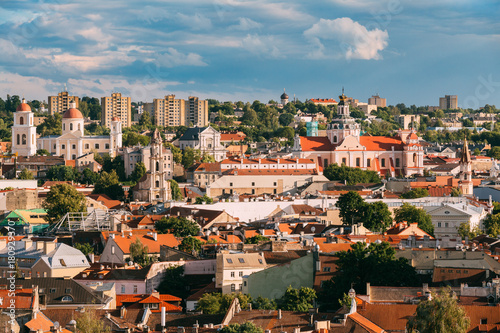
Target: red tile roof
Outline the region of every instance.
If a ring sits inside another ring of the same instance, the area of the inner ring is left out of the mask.
[[[349,318],[353,320],[356,323],[361,326],[369,332],[372,333],[381,333],[385,332],[384,329],[383,329],[366,318],[359,314],[359,313],[355,312],[355,313],[349,315]]]
[[[395,137],[379,136],[366,136],[364,135],[359,137],[359,140],[362,145],[365,146],[367,151],[391,151],[393,146],[394,149],[399,151],[403,150],[403,143],[400,139]]]
[[[337,104],[337,102],[333,99],[324,99],[318,98],[316,99],[310,99],[310,102],[315,103],[328,103]]]
[[[222,165],[218,162],[214,162],[216,163],[201,163],[196,167],[195,172],[220,172],[221,168],[220,165]]]
[[[318,173],[317,169],[229,169],[223,172],[224,175],[317,175]]]
[[[334,146],[331,143],[327,137],[300,137],[300,142],[302,150],[303,151],[329,151],[333,150]]]
[[[142,244],[148,247],[148,254],[156,253],[160,253],[160,245],[166,245],[170,247],[176,247],[180,244],[173,234],[158,234],[156,242],[151,235],[142,235],[138,234],[130,236],[125,233],[126,236],[117,235],[114,240],[116,244],[120,247],[124,254],[130,254],[130,245],[138,238]]]
[[[247,136],[243,133],[221,133],[221,136],[220,141],[223,142],[228,142],[232,141],[236,142],[239,141],[243,141],[246,137]]]

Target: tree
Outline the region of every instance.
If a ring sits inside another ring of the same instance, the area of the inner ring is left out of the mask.
[[[311,309],[314,305],[314,301],[317,297],[314,289],[307,287],[301,287],[300,289],[296,289],[290,286],[289,286],[284,294],[278,302],[281,308],[287,311],[292,311],[307,312],[310,307]]]
[[[495,146],[491,148],[488,153],[488,156],[498,160],[499,158],[500,160],[500,148],[499,146]]]
[[[493,214],[487,217],[483,222],[484,227],[487,234],[492,236],[493,237],[497,237],[497,235],[500,235],[500,213],[496,213],[498,214]]]
[[[452,197],[458,197],[462,196],[463,193],[462,192],[460,188],[456,187],[452,188],[450,195]]]
[[[284,113],[279,116],[279,123],[283,126],[289,126],[292,121],[293,123],[294,117],[292,114],[288,113]]]
[[[181,201],[183,197],[182,193],[177,182],[175,180],[171,179],[167,180],[170,184],[170,186],[172,198],[175,201]]]
[[[157,289],[161,294],[168,294],[176,296],[184,299],[189,295],[189,291],[185,288],[187,288],[187,284],[184,278],[184,265],[174,265],[176,266],[171,266],[166,269],[161,282]]]
[[[404,203],[401,207],[394,210],[395,218],[395,222],[401,222],[405,221],[409,223],[418,223],[418,227],[429,234],[433,236],[434,228],[432,222],[431,217],[424,209],[416,207],[408,203]]]
[[[193,164],[201,159],[201,153],[199,149],[194,149],[190,147],[186,147],[185,149],[184,147],[184,152],[182,158],[182,164],[184,167],[186,169],[192,166]]]
[[[51,224],[60,220],[67,212],[85,212],[86,208],[85,203],[86,203],[85,196],[77,191],[74,187],[68,184],[58,184],[53,186],[52,186],[45,200],[42,205],[47,211],[46,219]]]
[[[141,116],[139,120],[139,125],[144,127],[145,126],[151,126],[152,124],[151,116],[149,112],[145,111],[144,111]]]
[[[58,165],[56,165],[49,168],[46,173],[46,177],[48,180],[55,181],[74,181],[79,179],[79,175],[76,169],[70,166]]]
[[[343,224],[351,225],[359,219],[362,207],[364,207],[365,203],[363,199],[357,192],[353,191],[348,191],[350,192],[340,195],[340,196],[336,203],[336,207],[339,208],[339,215],[342,220]]]
[[[201,311],[205,314],[225,314],[229,308],[234,298],[238,298],[240,305],[242,309],[246,309],[251,301],[251,297],[247,295],[241,293],[235,294],[227,294],[223,295],[220,293],[206,293],[200,298],[196,307],[196,311]]]
[[[105,322],[98,316],[95,309],[88,307],[90,308],[86,308],[84,312],[76,317],[76,326],[77,332],[82,333],[106,333],[111,332],[110,326],[105,326]]]
[[[213,203],[213,199],[208,196],[205,193],[205,195],[201,197],[197,197],[195,201],[195,204],[203,204],[201,203],[211,204]]]
[[[470,239],[471,239],[481,234],[481,229],[480,231],[477,227],[471,230],[470,225],[469,223],[464,222],[459,225],[458,232],[462,239],[466,239],[464,238],[467,237]]]
[[[275,300],[271,300],[267,298],[261,297],[263,296],[259,296],[254,300],[252,302],[252,308],[258,310],[273,310],[277,309],[277,304]]]
[[[87,243],[76,243],[72,246],[76,249],[81,251],[84,255],[88,255],[89,254],[94,253],[94,249],[91,244]]]
[[[269,238],[266,237],[259,234],[255,235],[255,236],[245,239],[245,244],[257,244],[260,242],[265,241],[269,241]]]
[[[374,232],[383,232],[392,224],[393,220],[392,215],[388,208],[387,204],[381,201],[370,203],[365,203],[365,205],[361,207],[362,221],[364,226],[370,230]]]
[[[141,161],[136,163],[133,171],[130,177],[131,180],[136,183],[147,173],[145,164]]]
[[[432,293],[430,299],[419,303],[417,307],[415,316],[409,319],[406,327],[410,331],[443,333],[466,333],[470,325],[470,321],[465,310],[462,306],[458,305],[456,297],[452,295],[451,286],[441,290],[440,294]]]
[[[147,146],[150,142],[150,137],[143,135],[141,135],[135,132],[128,132],[123,135],[123,146],[126,147],[130,147],[138,145]]]
[[[93,194],[103,194],[109,197],[114,200],[123,200],[124,192],[122,187],[119,182],[117,172],[114,170],[109,173],[105,171],[102,171],[98,179],[95,183]]]
[[[477,156],[481,155],[481,152],[479,148],[475,148],[473,154],[475,155],[473,156]]]
[[[44,149],[39,149],[36,151],[36,155],[41,156],[49,156],[50,154],[50,152],[48,150]]]
[[[180,245],[179,246],[179,250],[189,253],[191,253],[195,252],[196,254],[200,252],[203,244],[203,242],[196,238],[191,236],[187,236],[189,237],[184,237]]]
[[[202,155],[201,162],[206,163],[214,163],[216,162],[214,156],[206,152]]]
[[[155,222],[155,228],[158,232],[162,234],[169,233],[173,233],[175,237],[180,237],[197,236],[199,232],[200,228],[196,222],[189,220],[184,217],[163,217],[163,218]]]
[[[129,248],[130,254],[130,260],[144,267],[149,265],[153,261],[152,259],[148,254],[148,247],[142,244],[142,242],[138,239],[140,238],[136,238],[134,242],[130,244]]]
[[[178,164],[181,164],[182,162],[182,150],[179,148],[174,146],[172,143],[166,142],[165,145],[167,147],[170,149],[173,155],[173,161]]]
[[[33,180],[34,178],[33,174],[28,170],[29,169],[24,168],[23,169],[18,176],[18,179],[27,180]]]
[[[50,115],[46,117],[43,123],[37,126],[37,133],[41,135],[42,137],[50,135],[61,135],[62,133],[62,115],[58,113],[53,114],[55,115]]]
[[[407,199],[414,199],[418,198],[427,197],[429,196],[429,193],[427,189],[423,188],[415,188],[401,195],[400,194],[400,198]]]
[[[82,173],[82,182],[85,184],[90,185],[94,185],[98,180],[100,176],[98,173],[94,172],[88,168],[85,168]]]
[[[250,322],[245,322],[241,325],[237,323],[226,326],[220,330],[220,333],[262,333],[265,331],[260,327],[256,326],[254,323]]]
[[[351,250],[337,252],[337,274],[330,280],[325,283],[323,291],[318,298],[326,309],[335,309],[340,305],[339,302],[352,286],[360,294],[366,293],[366,283],[369,282],[373,285],[380,286],[415,286],[420,283],[415,270],[404,258],[395,259],[395,250],[388,242],[365,244],[367,243],[359,242],[351,245]]]
[[[379,183],[381,180],[377,173],[375,171],[363,170],[359,168],[353,168],[345,166],[346,165],[339,166],[335,163],[327,166],[324,170],[324,175],[330,180],[345,181],[349,185],[354,185],[360,183]]]

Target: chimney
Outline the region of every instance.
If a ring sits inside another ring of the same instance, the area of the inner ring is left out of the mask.
[[[24,249],[27,249],[31,247],[32,245],[32,241],[31,239],[28,239],[24,240]]]
[[[95,258],[94,253],[90,253],[89,256],[91,263],[94,263],[95,262]]]
[[[282,319],[282,310],[280,309],[278,309],[278,315],[277,319],[280,320]]]
[[[193,326],[192,333],[198,333],[199,329],[199,325],[197,320],[195,324],[193,324]]]
[[[300,327],[296,327],[295,329],[294,327],[293,333],[300,333]]]
[[[123,318],[126,316],[126,310],[125,306],[122,306],[120,309],[120,318],[124,319]]]
[[[44,242],[44,254],[47,254],[55,250],[56,244],[56,243],[51,241],[48,241]]]
[[[43,250],[44,246],[44,242],[42,241],[37,241],[36,244],[36,249],[39,250]]]
[[[111,233],[110,236],[111,239],[115,239],[115,234],[113,233]]]
[[[6,247],[7,246],[7,242],[6,239],[1,239],[0,242],[0,249],[2,249]]]
[[[157,241],[157,233],[155,232],[154,231],[153,236],[154,241]]]
[[[164,328],[166,323],[166,309],[167,308],[163,307],[161,309],[161,324],[162,328]]]

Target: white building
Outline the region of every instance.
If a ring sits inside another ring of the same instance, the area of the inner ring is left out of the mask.
[[[206,127],[196,127],[188,128],[184,134],[179,140],[179,144],[181,149],[183,150],[187,147],[200,150],[202,154],[206,153],[214,156],[216,162],[223,160],[226,156],[226,150],[224,146],[220,143],[221,137],[221,133],[210,126]]]
[[[21,156],[32,156],[36,154],[36,128],[33,123],[34,115],[31,111],[31,109],[23,97],[22,103],[19,105],[14,113],[14,123],[12,127],[12,153],[16,153]]]
[[[219,253],[216,260],[217,266],[215,286],[222,289],[222,293],[225,294],[240,292],[243,290],[243,277],[265,269],[267,264],[263,254],[259,253],[241,253],[235,254],[223,253]]]

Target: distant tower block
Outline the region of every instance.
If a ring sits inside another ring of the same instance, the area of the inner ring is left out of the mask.
[[[306,125],[307,132],[307,136],[318,136],[318,122],[316,121],[310,121],[312,122],[307,122]]]
[[[287,104],[288,104],[289,101],[289,97],[286,93],[284,88],[284,92],[281,96],[281,103],[283,106]]]

